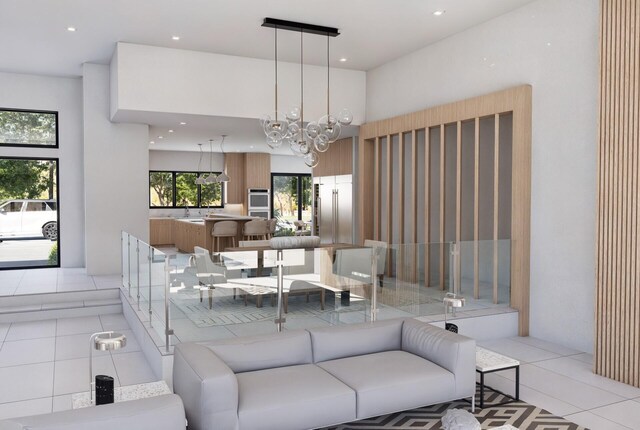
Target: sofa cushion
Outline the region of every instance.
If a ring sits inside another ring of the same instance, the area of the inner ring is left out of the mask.
[[[308,332],[302,330],[298,331],[291,331],[267,335],[237,338],[220,341],[206,342],[202,344],[209,348],[231,368],[234,373],[245,372],[280,367],[312,363],[312,357],[310,336]]]
[[[313,359],[316,363],[324,361],[372,353],[401,349],[403,318],[385,321],[381,321],[374,324],[369,323],[348,325],[339,327],[332,327],[308,329],[311,336],[313,351]]]
[[[337,378],[356,391],[357,401],[357,419],[365,418],[452,400],[454,399],[455,379],[453,374],[439,366],[418,356],[402,351],[388,351],[383,352],[323,362],[317,365]]]
[[[166,395],[104,405],[97,407],[91,407],[12,419],[5,421],[0,421],[0,429],[7,430],[97,430],[132,429],[141,430],[185,430],[186,422],[182,401],[178,395]]]
[[[310,364],[242,373],[237,375],[239,387],[239,405],[238,409],[239,429],[272,429],[276,430],[316,428],[354,420],[356,416],[356,399],[354,391],[328,373],[314,365]]]

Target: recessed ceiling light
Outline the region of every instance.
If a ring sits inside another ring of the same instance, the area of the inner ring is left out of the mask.
[[[546,45],[546,46],[550,46],[553,44],[551,42],[547,42]]]
[[[433,12],[433,15],[436,16],[441,16],[447,11],[443,10],[437,10]]]
[[[184,122],[180,122],[180,125],[185,125],[188,123]]]
[[[151,141],[148,143],[152,144],[155,144],[155,141]]]
[[[168,131],[169,133],[173,133],[175,131],[173,129],[169,129]]]
[[[251,144],[250,149],[254,149],[254,145],[252,145]]]
[[[172,40],[176,41],[180,40],[180,36],[178,36],[174,35],[173,37],[172,35]]]
[[[343,57],[344,58],[340,58],[339,61],[342,62],[346,62],[347,60],[347,58]]]
[[[77,31],[76,27],[69,26],[68,28],[67,26],[67,31],[71,32],[75,32]]]
[[[163,136],[158,136],[158,139],[163,139]]]

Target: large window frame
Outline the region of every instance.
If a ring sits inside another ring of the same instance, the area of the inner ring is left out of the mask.
[[[0,112],[17,112],[39,114],[50,114],[55,116],[55,145],[24,144],[14,143],[8,143],[0,141],[0,147],[17,147],[22,148],[45,149],[59,149],[59,115],[58,111],[24,109],[10,108],[0,107]],[[28,157],[24,158],[28,160]],[[5,158],[10,158],[8,157],[2,157]]]
[[[176,175],[181,174],[195,174],[199,176],[208,175],[210,172],[187,171],[177,170],[149,170],[149,195],[148,199],[149,205],[149,209],[182,209],[186,206],[180,205],[177,201],[176,179]],[[159,206],[155,206],[151,204],[151,175],[155,173],[167,173],[171,174],[171,182],[172,192],[171,205]],[[197,205],[190,205],[186,207],[195,209],[208,208],[224,208],[225,183],[219,183],[221,187],[221,205],[202,205],[202,185],[197,184]],[[215,175],[218,175],[222,172],[211,172]]]
[[[297,219],[302,220],[302,212],[303,204],[302,206],[303,193],[302,186],[303,182],[302,179],[306,177],[307,178],[312,179],[312,174],[292,173],[271,173],[271,182],[270,197],[271,205],[270,212],[271,218],[275,218],[274,189],[274,177],[297,177],[297,194],[298,198],[297,211]],[[312,187],[313,187],[312,181],[311,183]]]
[[[42,269],[40,268],[60,268],[61,266],[62,245],[61,234],[61,228],[60,179],[60,175],[59,171],[60,167],[60,161],[58,157],[39,157],[17,156],[8,156],[0,155],[1,160],[41,161],[54,162],[56,166],[55,173],[55,195],[56,207],[57,227],[58,233],[56,243],[57,241],[57,259],[56,264],[38,265],[15,266],[11,267],[0,267],[0,271],[13,270]],[[26,146],[31,148],[35,147],[40,148],[40,146],[26,145]],[[51,146],[41,146],[45,148],[54,148]]]

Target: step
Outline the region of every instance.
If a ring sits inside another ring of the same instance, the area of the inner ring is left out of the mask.
[[[76,317],[109,314],[122,312],[122,304],[120,300],[118,288],[98,290],[79,291],[55,293],[33,294],[0,297],[0,323],[32,321],[69,317]]]

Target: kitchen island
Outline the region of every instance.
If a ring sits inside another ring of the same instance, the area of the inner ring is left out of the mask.
[[[150,233],[151,245],[155,246],[160,245],[173,245],[182,252],[193,253],[195,246],[206,248],[211,252],[217,252],[222,251],[215,249],[215,242],[212,237],[211,233],[216,222],[225,221],[236,221],[238,224],[238,233],[236,237],[236,244],[243,239],[242,233],[244,224],[249,221],[260,218],[246,216],[217,214],[212,216],[201,218],[150,218]],[[224,248],[232,244],[223,244],[227,241],[222,241],[221,247]]]

